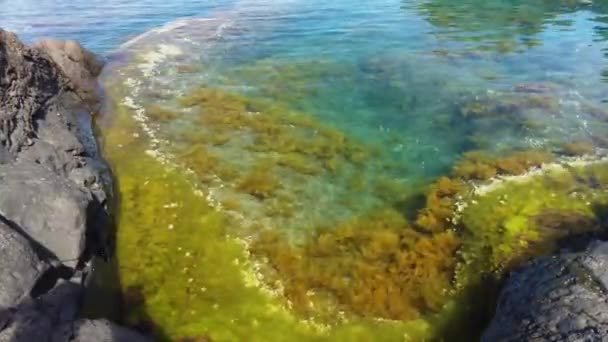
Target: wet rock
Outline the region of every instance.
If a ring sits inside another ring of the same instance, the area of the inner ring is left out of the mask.
[[[495,316],[482,338],[483,341],[604,341],[608,335],[608,242],[595,242],[582,252],[576,253],[565,253],[555,256],[540,258],[526,265],[511,275],[501,293]]]
[[[13,34],[0,30],[0,144],[13,154],[19,151],[22,147],[30,145],[35,135],[34,122],[35,117],[43,115],[52,107],[57,106],[57,96],[61,89],[65,87],[65,79],[47,58],[39,51],[25,47]]]
[[[98,109],[99,103],[99,88],[96,81],[103,67],[103,61],[96,56],[85,49],[77,41],[61,41],[48,39],[40,42],[35,45],[38,49],[47,53],[50,57],[59,67],[72,83],[83,100],[94,109]]]
[[[8,163],[12,161],[12,157],[10,154],[4,147],[0,146],[0,164]]]
[[[0,29],[0,342],[52,341],[54,333],[60,339],[67,326],[73,333],[64,341],[138,341],[139,336],[104,321],[76,321],[87,283],[93,270],[90,266],[93,257],[100,256],[107,258],[106,243],[108,215],[107,192],[111,184],[109,169],[100,157],[92,128],[91,110],[98,104],[96,76],[100,73],[102,65],[96,57],[74,42],[45,41],[34,47],[26,47],[12,34]]]
[[[50,268],[49,264],[41,250],[36,251],[37,246],[17,231],[4,223],[5,219],[0,217],[0,311],[14,306],[27,296],[34,287],[39,277]]]
[[[51,291],[37,299],[29,299],[25,300],[16,307],[11,309],[8,314],[5,313],[5,321],[4,325],[0,326],[0,342],[31,342],[35,341],[40,342],[49,341],[56,328],[73,320],[77,313],[83,289],[80,285],[69,281],[58,283]]]
[[[142,342],[149,341],[149,339],[132,330],[126,329],[103,319],[99,320],[91,320],[83,319],[66,324],[53,333],[52,342]]]
[[[93,200],[90,194],[78,187],[75,183],[56,174],[35,163],[19,163],[12,165],[0,165],[0,187],[2,191],[0,198],[0,214],[14,222],[20,227],[33,239],[48,249],[61,260],[68,261],[78,260],[84,252],[87,229],[87,211]]]

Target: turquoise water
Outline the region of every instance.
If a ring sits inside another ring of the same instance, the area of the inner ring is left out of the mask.
[[[370,148],[371,160],[335,180],[329,182],[332,190],[324,191],[326,180],[303,189],[306,207],[318,207],[310,213],[321,221],[328,217],[352,216],[352,211],[328,204],[346,195],[352,177],[360,177],[365,184],[374,183],[381,175],[413,193],[439,176],[448,173],[454,162],[469,150],[481,150],[503,155],[519,149],[559,150],[563,144],[582,141],[600,147],[605,144],[607,87],[604,78],[606,41],[601,4],[533,1],[526,4],[506,1],[453,3],[437,1],[380,1],[355,5],[348,1],[335,1],[329,4],[318,1],[291,1],[277,2],[241,1],[207,16],[210,20],[182,20],[133,40],[122,49],[135,56],[139,63],[120,72],[142,82],[133,88],[135,100],[175,109],[179,98],[199,85],[274,102],[305,113]],[[177,121],[154,123],[161,153],[178,154],[184,127],[199,126],[187,110]],[[269,157],[273,153],[247,153],[242,147],[250,137],[236,133],[243,141],[212,148],[236,169],[251,169],[262,157]],[[365,190],[356,211],[383,206]],[[315,226],[317,220],[302,216],[295,225]],[[200,70],[183,73],[184,66],[198,65]],[[217,191],[223,196],[223,183],[219,181]]]
[[[86,1],[82,0],[72,1],[28,1],[8,1],[2,0],[0,4],[0,27],[16,33],[25,41],[33,41],[42,37],[52,37],[60,39],[74,39],[79,41],[95,52],[102,54],[107,54],[129,38],[179,17],[198,16],[228,5],[231,1],[180,1],[178,5],[171,2],[154,0],[132,1],[117,0],[103,1]]]
[[[102,80],[109,94],[108,109],[100,118],[106,154],[115,171],[123,201],[119,215],[118,252],[123,289],[142,288],[143,298],[125,310],[126,320],[135,326],[149,319],[166,331],[166,339],[193,337],[234,342],[246,338],[263,341],[281,340],[287,330],[297,340],[411,340],[445,337],[451,321],[462,336],[478,336],[480,327],[453,323],[475,321],[458,310],[488,303],[463,305],[458,293],[481,274],[498,274],[542,249],[542,227],[532,229],[548,210],[569,210],[589,217],[593,203],[606,192],[594,185],[601,176],[588,173],[571,183],[558,172],[553,183],[516,187],[493,198],[491,185],[510,175],[520,175],[554,159],[577,166],[604,154],[608,146],[608,1],[479,0],[265,1],[116,1],[96,2],[72,1],[1,3],[0,24],[31,41],[43,36],[76,39],[110,60]],[[530,198],[530,204],[512,208],[504,204],[507,197]],[[573,190],[589,187],[589,198],[570,200]],[[193,271],[192,255],[201,256],[197,265],[206,271]],[[192,295],[193,282],[205,295]],[[490,195],[475,197],[484,185]],[[248,319],[252,322],[233,328],[234,322]],[[195,311],[215,314],[198,316]]]

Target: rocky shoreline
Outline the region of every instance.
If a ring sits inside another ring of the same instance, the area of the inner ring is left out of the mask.
[[[92,114],[100,109],[100,99],[96,79],[103,67],[103,62],[75,42],[46,40],[31,47],[24,46],[16,36],[0,29],[0,341],[148,341],[146,337],[106,320],[92,320],[79,318],[83,302],[93,270],[93,259],[109,259],[109,224],[112,181],[110,171],[100,155],[92,128]],[[502,291],[494,318],[481,341],[602,341],[608,334],[608,243],[594,242],[586,248],[537,259],[523,266],[509,277]],[[605,228],[604,219],[597,224]]]
[[[0,341],[143,341],[148,340],[137,333],[105,320],[80,319],[79,313],[92,270],[92,259],[97,258],[108,258],[108,200],[111,189],[110,172],[100,156],[92,129],[91,114],[100,107],[96,79],[104,64],[76,42],[45,41],[31,47],[23,45],[16,36],[0,28]]]

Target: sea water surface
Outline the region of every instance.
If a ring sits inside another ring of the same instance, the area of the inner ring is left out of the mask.
[[[601,230],[607,201],[605,153],[608,143],[608,1],[596,0],[489,0],[253,1],[27,1],[1,2],[0,25],[31,41],[43,36],[76,39],[109,60],[102,79],[109,101],[99,120],[103,149],[117,179],[117,284],[105,284],[122,294],[121,321],[167,340],[234,341],[330,340],[335,341],[469,340],[477,338],[493,311],[497,286],[507,272],[533,256],[554,252],[570,234]]]

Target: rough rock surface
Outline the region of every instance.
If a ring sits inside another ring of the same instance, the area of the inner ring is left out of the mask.
[[[29,298],[23,301],[17,306],[10,309],[11,313],[9,318],[5,320],[4,327],[0,326],[0,342],[16,342],[51,341],[51,335],[64,324],[74,320],[78,310],[82,289],[80,284],[69,281],[61,281],[47,293],[35,299]]]
[[[22,235],[17,231],[0,221],[0,260],[2,267],[0,267],[0,307],[4,308],[16,306],[20,301],[26,297],[33,288],[36,282],[50,267],[47,256],[43,255],[37,251],[33,241],[29,241],[27,237]]]
[[[36,44],[35,47],[47,53],[56,64],[60,67],[62,72],[70,79],[74,86],[73,90],[78,94],[85,103],[92,106],[92,109],[97,109],[99,96],[98,97],[99,89],[96,80],[103,68],[103,62],[94,55],[85,49],[77,41],[62,41],[47,39]]]
[[[33,239],[40,242],[54,254],[60,260],[67,262],[78,260],[84,251],[87,229],[87,209],[94,204],[92,195],[72,181],[62,177],[35,163],[20,162],[9,165],[0,165],[0,187],[2,194],[0,198],[0,213],[22,229]]]
[[[103,66],[93,55],[74,42],[46,41],[35,47],[28,47],[19,42],[16,36],[0,29],[0,341],[136,341],[145,339],[136,333],[115,326],[106,321],[78,321],[78,314],[86,287],[86,275],[91,273],[90,263],[95,256],[106,257],[107,193],[111,181],[108,170],[99,155],[91,124],[91,111],[98,102],[96,77]]]
[[[52,342],[63,342],[67,341],[78,342],[143,342],[147,340],[130,330],[124,328],[105,320],[88,320],[84,319],[66,324],[54,333]]]
[[[585,251],[577,253],[568,253],[536,259],[512,274],[501,293],[495,316],[481,340],[489,342],[506,341],[608,341],[608,242],[594,242]]]

